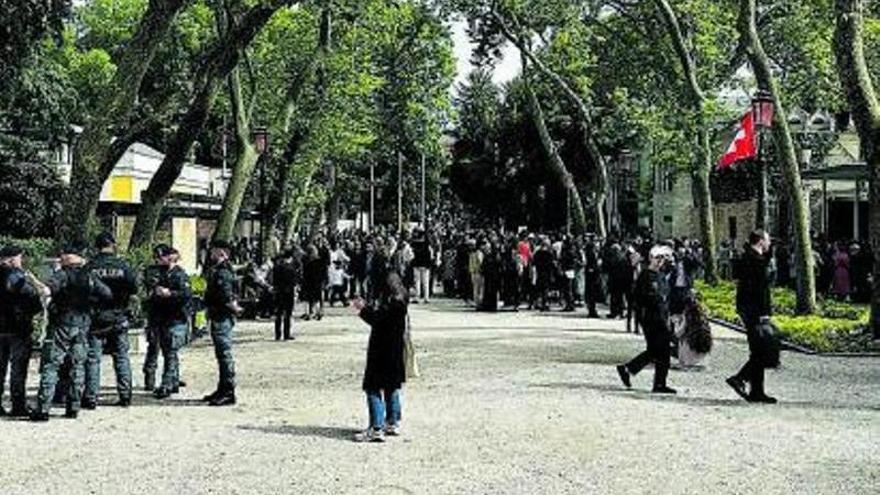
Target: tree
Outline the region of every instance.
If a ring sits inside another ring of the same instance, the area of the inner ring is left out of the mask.
[[[98,107],[84,127],[75,147],[71,181],[64,203],[60,225],[56,235],[58,241],[85,240],[88,230],[93,223],[101,188],[118,160],[118,144],[114,149],[113,140],[114,131],[128,123],[136,104],[142,82],[162,42],[166,37],[177,14],[188,5],[189,0],[150,0],[147,8],[134,35],[115,58],[116,70],[113,78],[98,100]]]
[[[860,0],[835,0],[836,29],[834,36],[834,46],[839,76],[850,107],[861,142],[862,152],[870,171],[870,235],[873,254],[873,285],[871,301],[871,324],[875,340],[880,338],[880,105],[866,59],[864,29],[865,4]]]
[[[799,168],[794,142],[783,103],[779,86],[772,72],[770,61],[764,49],[757,30],[756,19],[756,0],[739,0],[740,15],[738,25],[742,45],[750,61],[759,87],[771,94],[775,108],[773,127],[773,134],[780,163],[790,199],[792,203],[796,274],[797,309],[802,314],[810,314],[816,311],[816,295],[814,265],[808,220],[807,206],[804,200]]]
[[[160,166],[141,197],[142,203],[136,219],[132,235],[131,246],[137,248],[151,244],[167,196],[180,174],[189,151],[206,123],[220,83],[228,76],[238,63],[242,51],[251,43],[275,12],[291,2],[287,0],[267,0],[250,7],[205,53],[201,67],[195,77],[194,88],[188,109],[181,119]]]
[[[566,167],[548,131],[543,111],[537,98],[528,81],[528,75],[525,70],[527,66],[527,56],[523,52],[522,61],[524,72],[523,79],[532,117],[539,134],[542,145],[548,156],[552,172],[568,196],[566,201],[568,210],[573,217],[571,222],[575,235],[582,235],[586,233],[586,220],[579,192],[574,183],[573,177]]]
[[[680,64],[692,109],[697,119],[696,125],[698,137],[695,149],[695,160],[692,173],[694,184],[694,197],[699,216],[701,240],[705,253],[704,259],[706,280],[711,284],[716,283],[716,245],[712,201],[709,182],[709,175],[713,167],[711,150],[710,123],[706,119],[708,99],[699,81],[695,58],[685,39],[677,14],[667,0],[654,0],[664,21]]]

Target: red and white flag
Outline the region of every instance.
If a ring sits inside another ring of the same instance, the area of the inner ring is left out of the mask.
[[[752,111],[748,111],[743,117],[740,123],[736,134],[732,142],[720,160],[717,166],[717,170],[721,170],[727,168],[736,162],[753,159],[757,157],[755,123]]]

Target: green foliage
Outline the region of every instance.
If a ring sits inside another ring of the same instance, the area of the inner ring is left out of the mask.
[[[207,280],[203,277],[199,275],[190,275],[190,284],[192,292],[194,296],[203,297],[206,291],[207,287]]]
[[[868,324],[870,311],[867,306],[850,304],[829,300],[821,302],[819,314],[811,316],[796,316],[796,295],[790,289],[780,288],[772,288],[771,293],[774,315],[773,320],[786,340],[820,352],[828,352],[847,349],[853,340],[863,333]],[[735,305],[736,289],[734,283],[723,281],[714,287],[701,282],[696,283],[701,302],[712,317],[733,323],[740,324]]]
[[[64,193],[64,186],[58,178],[55,170],[25,141],[12,140],[0,135],[0,175],[3,179],[0,183],[0,231],[5,235],[18,238],[28,238],[35,235],[51,237],[56,228],[55,221],[60,211],[60,201]]]

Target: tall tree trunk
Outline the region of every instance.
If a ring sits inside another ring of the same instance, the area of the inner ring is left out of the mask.
[[[873,282],[871,302],[871,323],[874,339],[880,341],[880,105],[866,61],[864,50],[863,27],[863,14],[865,6],[861,0],[835,0],[835,16],[837,20],[834,40],[837,68],[842,85],[852,112],[861,143],[862,152],[870,173],[870,187],[869,191],[870,239],[873,255]]]
[[[206,82],[201,91],[194,100],[179,126],[156,173],[152,178],[147,188],[141,195],[141,205],[136,218],[129,247],[136,249],[146,247],[153,243],[154,234],[159,222],[165,199],[181,172],[192,145],[202,130],[206,121],[217,91],[218,81],[213,79]]]
[[[596,143],[594,136],[594,125],[587,105],[583,98],[575,92],[563,78],[540,60],[529,47],[521,32],[516,34],[510,29],[502,16],[493,10],[492,15],[505,37],[519,49],[524,60],[523,67],[525,67],[525,61],[531,62],[539,71],[551,80],[576,109],[583,129],[582,138],[584,147],[591,161],[596,168],[593,186],[593,195],[595,203],[594,212],[594,219],[596,227],[596,233],[601,237],[607,237],[607,228],[603,211],[606,195],[609,187],[607,165]],[[583,214],[582,203],[580,209]]]
[[[697,116],[697,142],[695,150],[695,158],[692,168],[692,178],[694,182],[694,202],[698,212],[701,240],[704,250],[705,277],[707,282],[714,285],[717,281],[717,263],[715,230],[709,178],[712,166],[710,130],[705,119],[707,98],[698,80],[695,58],[687,46],[677,15],[668,0],[655,0],[673,43],[674,48],[680,63],[691,103]]]
[[[769,59],[764,50],[755,24],[756,0],[740,0],[740,14],[738,28],[759,87],[771,93],[775,108],[773,133],[781,167],[792,205],[794,229],[795,258],[797,277],[796,283],[797,295],[797,309],[800,314],[813,314],[816,309],[815,275],[809,227],[807,206],[804,199],[799,167],[794,143],[780,95],[780,90],[771,70]]]
[[[537,129],[551,168],[552,173],[569,196],[567,214],[570,218],[574,235],[584,235],[587,231],[587,223],[580,195],[571,174],[566,167],[547,128],[543,111],[529,81],[526,72],[527,62],[525,54],[522,59],[524,76],[523,80],[529,103],[531,116]]]
[[[229,86],[230,98],[235,126],[235,138],[238,154],[232,171],[232,175],[225,194],[216,229],[213,238],[217,240],[230,241],[233,237],[245,193],[256,168],[259,157],[250,138],[251,131],[250,120],[245,107],[239,72],[236,68],[229,76]],[[261,211],[261,219],[266,218],[265,212]],[[261,181],[260,188],[264,187],[264,182],[260,176]],[[266,228],[261,223],[261,229]]]
[[[290,206],[288,220],[285,226],[284,233],[284,237],[285,243],[289,244],[292,243],[297,231],[304,207],[303,203],[292,200]],[[313,175],[309,175],[300,188],[301,191],[307,191],[311,186],[313,179]]]
[[[259,3],[249,9],[240,20],[211,47],[205,57],[203,67],[196,76],[195,93],[189,108],[176,132],[171,145],[162,163],[142,196],[142,204],[136,219],[131,244],[134,248],[148,245],[152,242],[165,199],[181,173],[185,159],[193,143],[204,127],[220,82],[225,79],[238,63],[242,50],[249,45],[277,10],[290,2],[283,0],[273,0]]]
[[[189,4],[192,0],[151,0],[134,35],[119,54],[113,79],[99,99],[93,117],[86,125],[75,146],[70,185],[61,210],[62,216],[56,238],[59,242],[74,241],[85,241],[89,228],[94,225],[95,214],[102,187],[114,167],[106,165],[116,156],[112,150],[113,132],[119,127],[127,124],[132,114],[143,79],[177,14]]]

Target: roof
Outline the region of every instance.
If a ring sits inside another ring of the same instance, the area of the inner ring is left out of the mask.
[[[803,171],[801,175],[803,180],[839,180],[866,181],[870,180],[869,170],[866,163],[865,162],[853,163],[843,164],[831,167],[814,169]]]

